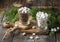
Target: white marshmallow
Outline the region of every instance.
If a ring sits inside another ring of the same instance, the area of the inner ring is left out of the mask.
[[[22,33],[23,37],[26,33],[24,33],[26,32]]]
[[[55,27],[54,29],[55,33],[57,31]]]
[[[53,27],[51,30],[52,31],[54,31]]]
[[[18,10],[18,14],[19,12],[24,13],[30,13],[30,9],[26,7],[22,7]]]
[[[56,28],[59,30],[59,27]]]
[[[35,35],[35,33],[31,34],[34,35]]]
[[[33,36],[28,37],[31,39],[33,39]]]

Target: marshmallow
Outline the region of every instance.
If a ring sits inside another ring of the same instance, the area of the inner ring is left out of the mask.
[[[51,30],[52,31],[54,31],[53,27]]]
[[[59,27],[56,28],[59,30]]]
[[[31,39],[33,39],[33,36],[28,37]]]
[[[26,33],[24,33],[26,32],[22,33],[23,37]]]
[[[35,35],[35,33],[31,34],[34,35]]]
[[[25,7],[21,7],[18,11],[19,14],[19,12],[24,13],[30,13],[30,8]]]
[[[57,31],[55,27],[54,29],[55,33]]]

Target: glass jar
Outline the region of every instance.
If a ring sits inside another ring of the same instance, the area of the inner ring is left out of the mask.
[[[24,25],[28,25],[30,23],[29,18],[29,13],[23,13],[19,12],[19,19],[20,23]]]
[[[28,8],[26,9],[25,10],[23,6],[23,9],[19,11],[18,10],[19,16],[19,20],[21,24],[26,25],[30,24],[29,17],[30,12],[29,14],[29,10],[27,10],[29,8],[25,7]]]

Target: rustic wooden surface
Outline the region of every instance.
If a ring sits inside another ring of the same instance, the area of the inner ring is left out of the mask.
[[[15,32],[12,34],[7,35],[5,39],[3,41],[2,38],[4,34],[7,29],[3,28],[0,26],[1,27],[0,30],[0,42],[54,42],[54,38],[50,39],[52,38],[48,36],[50,35],[39,35],[40,39],[31,39],[33,40],[29,39],[30,36],[29,35],[25,36],[23,36],[20,34],[15,33]]]
[[[39,38],[41,39],[35,39],[35,38],[31,40],[30,38],[29,40],[30,35],[24,36],[20,35],[22,34],[18,32],[18,30],[12,33],[13,34],[8,34],[4,40],[2,40],[3,37],[5,32],[7,29],[2,27],[2,24],[0,24],[0,42],[55,42],[55,41],[54,37],[50,37],[49,35],[39,35]],[[0,20],[1,20],[1,19],[0,18]]]

